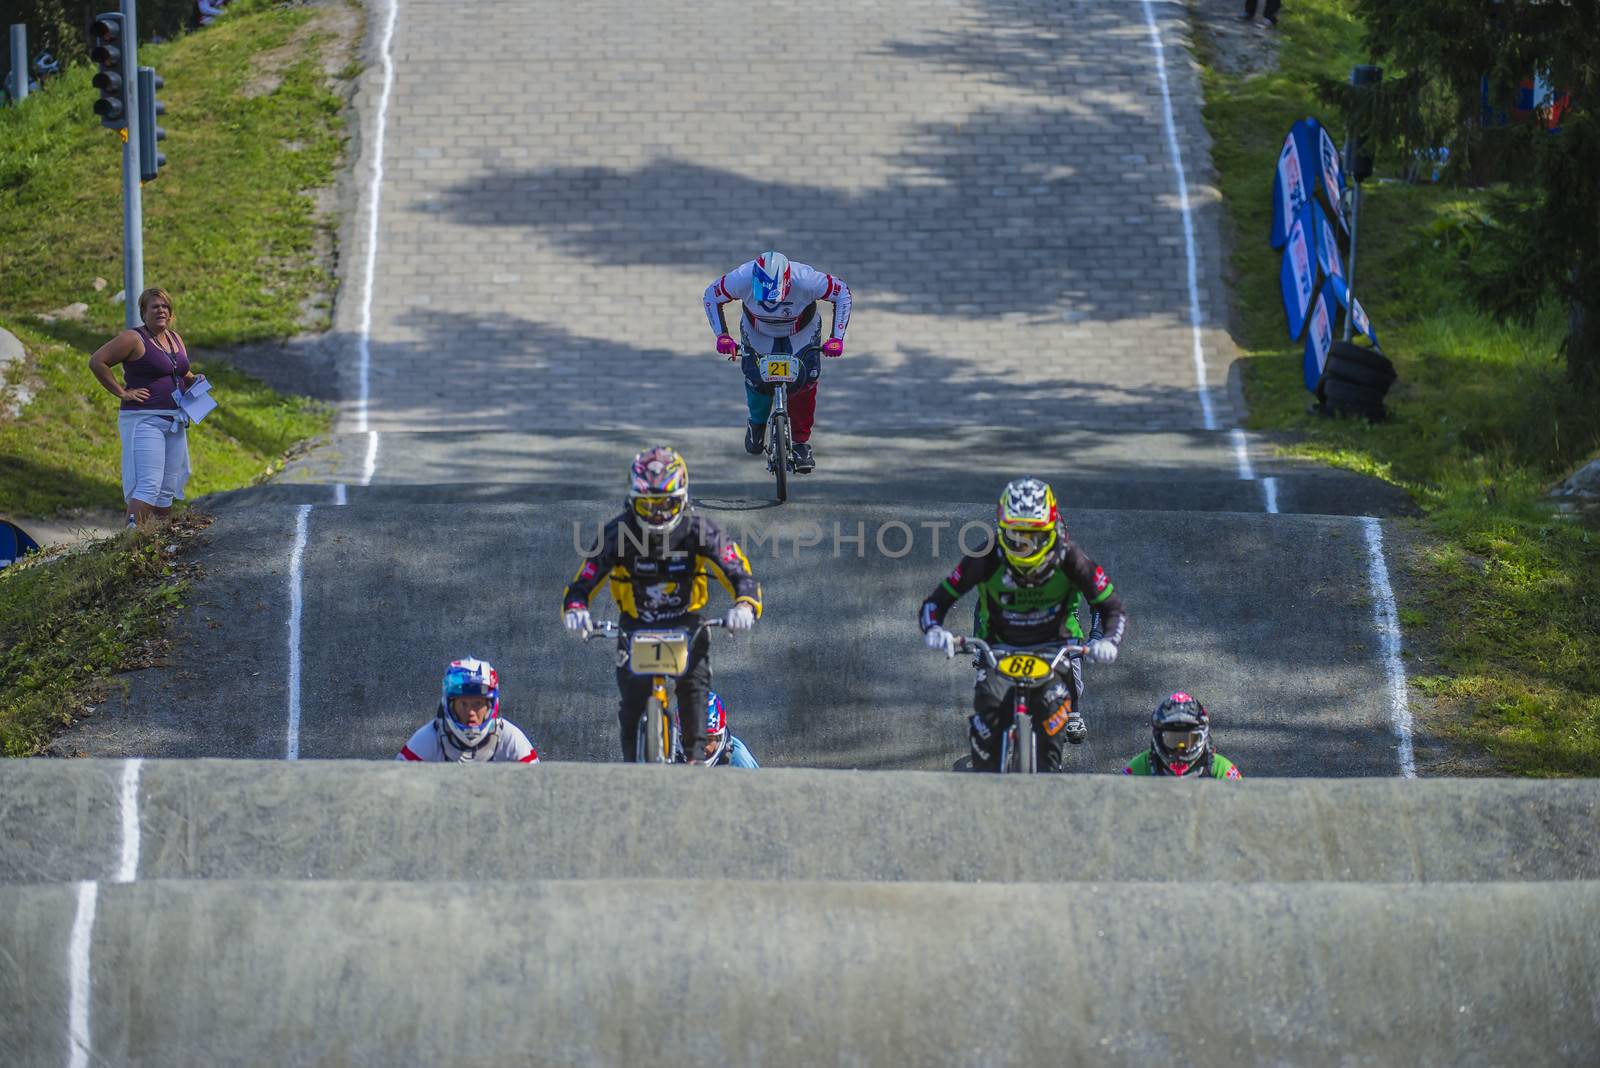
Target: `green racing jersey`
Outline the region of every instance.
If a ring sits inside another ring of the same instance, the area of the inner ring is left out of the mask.
[[[1171,776],[1172,772],[1153,759],[1151,752],[1147,750],[1140,753],[1130,760],[1123,770],[1123,774],[1137,776]],[[1239,780],[1243,775],[1234,763],[1214,751],[1211,756],[1209,769],[1203,774],[1199,775],[1188,774],[1182,777],[1209,778]]]

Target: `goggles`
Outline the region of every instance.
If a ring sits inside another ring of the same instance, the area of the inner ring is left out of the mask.
[[[684,510],[685,500],[682,495],[652,495],[648,496],[633,496],[632,506],[636,516],[648,523],[663,524],[673,520]]]
[[[1054,529],[1031,530],[1001,527],[999,532],[1002,545],[1009,554],[1023,558],[1032,557],[1045,551],[1054,540],[1055,533]]]
[[[1160,748],[1165,755],[1181,758],[1186,761],[1192,761],[1203,750],[1206,739],[1206,730],[1182,728],[1158,731]]]

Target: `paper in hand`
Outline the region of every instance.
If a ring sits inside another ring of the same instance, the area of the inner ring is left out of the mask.
[[[206,415],[218,407],[217,403],[210,395],[210,384],[208,380],[201,379],[188,389],[178,391],[178,404],[191,423],[200,423]]]

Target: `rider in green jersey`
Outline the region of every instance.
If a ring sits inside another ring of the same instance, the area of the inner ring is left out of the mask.
[[[1238,780],[1243,776],[1235,764],[1215,751],[1209,736],[1209,714],[1201,703],[1187,693],[1177,691],[1164,700],[1152,713],[1152,741],[1149,749],[1132,758],[1123,770],[1124,775],[1188,777]]]

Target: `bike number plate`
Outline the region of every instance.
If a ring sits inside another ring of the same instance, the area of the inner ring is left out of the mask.
[[[790,358],[777,359],[773,358],[763,358],[760,365],[761,378],[765,381],[772,382],[794,382],[798,376],[798,372]]]
[[[996,670],[1002,677],[1013,680],[1030,682],[1039,680],[1048,676],[1050,672],[1049,662],[1039,657],[1022,654],[1014,654],[1003,657],[998,661]]]
[[[674,677],[680,676],[686,671],[689,654],[689,636],[687,631],[679,630],[645,631],[634,631],[629,646],[629,669],[632,674],[645,676],[662,675]]]

